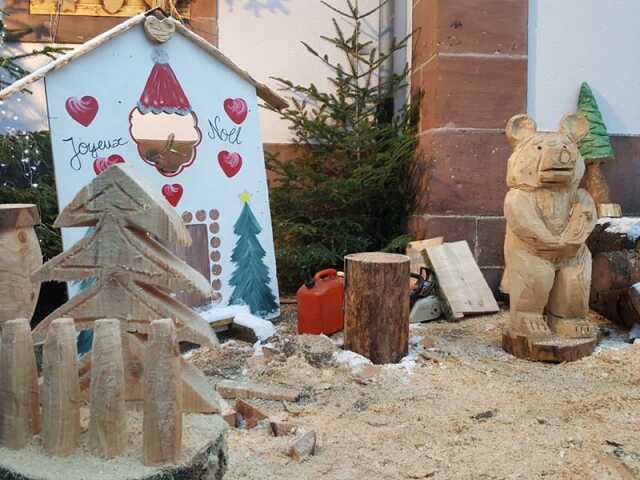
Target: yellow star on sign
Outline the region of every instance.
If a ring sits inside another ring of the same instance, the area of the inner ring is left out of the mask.
[[[245,191],[239,197],[241,201],[241,202],[245,204],[249,202],[251,198],[251,194],[249,192]]]

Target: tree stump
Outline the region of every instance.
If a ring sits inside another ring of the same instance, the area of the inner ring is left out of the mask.
[[[409,299],[408,280],[410,272],[410,258],[403,255],[374,252],[353,254],[345,257],[345,348],[367,357],[375,364],[396,363],[408,353],[409,317]]]
[[[125,388],[123,359],[120,326],[120,321],[115,319],[105,319],[95,321],[94,338],[92,352],[92,363],[90,393],[90,404],[89,447],[96,455],[106,458],[112,458],[122,454],[127,446],[127,412],[125,402]]]
[[[145,350],[144,363],[144,400],[143,443],[144,461],[145,465],[158,465],[179,462],[182,440],[182,386],[180,353],[174,323],[170,318],[151,322],[151,334]]]
[[[38,378],[34,348],[28,319],[8,320],[2,324],[2,341],[0,349],[0,445],[16,450],[26,447],[34,435],[40,432],[41,424]]]
[[[47,335],[43,350],[43,376],[42,393],[43,415],[43,445],[48,454],[54,456],[68,456],[78,447],[80,434],[80,408],[81,398],[78,374],[78,366],[76,342],[76,332],[73,319],[66,318],[53,321]]]
[[[31,273],[42,265],[42,255],[40,245],[33,227],[41,222],[37,207],[29,204],[2,204],[0,208],[0,290],[3,294],[0,303],[0,325],[5,321],[20,318],[31,319],[37,302],[40,289],[40,282],[31,280]]]
[[[184,437],[182,454],[177,462],[172,465],[145,466],[142,461],[142,433],[143,413],[136,410],[129,410],[128,415],[128,422],[131,427],[130,438],[123,456],[112,459],[87,454],[89,432],[80,433],[80,447],[70,457],[49,456],[37,441],[27,451],[15,451],[0,447],[0,480],[195,480],[223,480],[228,464],[226,437],[227,426],[220,416],[204,414],[184,414],[184,430],[190,433]]]

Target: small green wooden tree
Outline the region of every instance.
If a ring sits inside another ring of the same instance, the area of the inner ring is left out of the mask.
[[[240,215],[234,226],[234,232],[239,238],[233,250],[231,260],[236,266],[229,282],[234,288],[229,304],[235,304],[248,305],[252,313],[256,315],[267,315],[276,311],[278,307],[276,299],[270,286],[271,280],[267,266],[263,262],[266,253],[257,237],[262,229],[249,206],[250,196],[247,192],[241,195],[241,200],[244,204]]]
[[[589,125],[589,134],[580,142],[579,149],[586,163],[600,163],[610,158],[614,158],[614,153],[604,120],[600,111],[596,100],[588,83],[583,82],[581,86],[578,103],[578,110],[587,118]]]

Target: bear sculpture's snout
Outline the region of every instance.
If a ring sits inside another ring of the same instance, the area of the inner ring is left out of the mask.
[[[541,183],[546,184],[568,184],[572,182],[577,159],[577,154],[573,154],[566,145],[546,149],[542,156],[539,170]]]

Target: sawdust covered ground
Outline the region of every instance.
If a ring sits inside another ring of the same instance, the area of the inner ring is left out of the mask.
[[[640,479],[640,345],[630,346],[615,338],[609,339],[596,355],[578,362],[555,366],[518,360],[501,351],[499,336],[507,314],[501,314],[471,318],[459,323],[436,322],[412,328],[412,357],[400,366],[384,366],[355,373],[347,366],[334,364],[324,356],[309,357],[290,349],[288,353],[258,359],[249,345],[233,341],[211,357],[199,351],[193,358],[212,375],[212,381],[224,377],[245,378],[301,387],[305,393],[298,404],[262,401],[255,403],[273,418],[297,423],[301,431],[316,430],[320,441],[317,455],[299,463],[282,454],[293,437],[272,437],[265,428],[229,432],[230,467],[226,479],[356,480],[435,479]],[[295,313],[291,311],[277,327],[283,336],[275,343],[278,348],[292,338]]]

